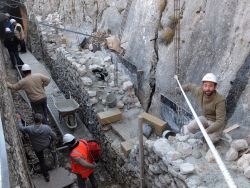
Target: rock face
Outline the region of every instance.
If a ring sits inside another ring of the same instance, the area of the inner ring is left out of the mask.
[[[4,188],[6,181],[3,181],[4,177],[10,183],[10,187],[32,187],[31,182],[29,178],[29,173],[27,167],[28,166],[27,161],[25,158],[23,149],[24,147],[20,141],[20,137],[13,115],[15,111],[11,95],[7,88],[6,83],[7,78],[6,75],[6,71],[5,67],[11,64],[8,59],[6,63],[6,56],[1,52],[7,52],[3,47],[0,43],[0,48],[4,49],[0,51],[0,99],[1,103],[0,107],[1,117],[1,125],[0,127],[1,131],[5,136],[0,138],[2,139],[1,143],[6,143],[6,150],[7,156],[4,156],[3,148],[1,148],[1,159],[4,159],[4,157],[7,157],[8,161],[7,165],[9,174],[5,174],[5,167],[4,160],[1,160],[2,163],[1,166],[2,171],[1,176],[1,184]],[[7,179],[9,175],[9,181]]]
[[[128,1],[107,0],[109,1],[99,0],[95,1],[89,0],[84,1],[78,0],[71,1],[63,0],[59,1],[51,0],[49,6],[41,0],[32,1],[28,0],[26,4],[28,12],[32,12],[43,17],[46,17],[53,12],[57,12],[60,16],[55,19],[59,20],[62,27],[69,26],[74,29],[77,28],[86,33],[90,33],[95,30],[102,31],[109,31],[115,35],[123,34],[121,35],[122,46],[125,50],[125,58],[139,70],[144,74],[138,82],[138,95],[144,109],[150,108],[152,112],[159,115],[161,113],[160,104],[160,94],[162,93],[170,98],[175,98],[173,90],[177,85],[173,77],[176,72],[174,60],[174,44],[171,40],[167,43],[157,39],[158,35],[170,28],[174,29],[171,19],[173,12],[173,1],[168,1],[156,0],[142,0]],[[213,2],[202,0],[187,1],[183,7],[183,15],[180,21],[181,25],[181,36],[180,69],[179,78],[182,83],[192,82],[199,85],[203,75],[208,72],[213,72],[218,76],[219,84],[218,90],[227,97],[229,106],[228,115],[230,124],[236,121],[243,126],[249,125],[250,121],[247,115],[250,111],[249,104],[249,86],[247,73],[249,69],[250,58],[249,53],[250,47],[249,42],[250,24],[248,21],[250,5],[248,0],[243,0],[239,2],[234,0]],[[235,134],[238,135],[236,130]]]
[[[86,124],[92,132],[96,133],[98,123],[91,105],[106,104],[105,97],[99,93],[99,81],[87,72],[101,66],[109,69],[110,77],[107,85],[115,89],[114,74],[115,64],[110,65],[111,59],[128,62],[130,79],[118,72],[120,79],[118,90],[120,95],[126,95],[119,99],[119,108],[135,107],[140,108],[142,102],[142,107],[158,115],[166,113],[161,108],[160,94],[162,93],[172,99],[176,99],[173,90],[176,86],[176,81],[172,78],[176,72],[174,61],[174,43],[170,40],[174,33],[167,37],[167,43],[158,39],[158,35],[172,27],[171,20],[173,13],[173,1],[169,1],[163,7],[162,0],[135,0],[131,1],[113,0],[99,0],[95,1],[89,0],[84,1],[78,0],[71,1],[63,0],[59,1],[51,0],[51,6],[47,7],[42,0],[26,0],[28,13],[34,12],[36,21],[46,19],[49,23],[57,25],[62,28],[76,29],[84,33],[91,33],[96,30],[110,32],[114,35],[120,35],[125,56],[118,58],[105,58],[108,54],[99,54],[86,50],[78,51],[77,46],[82,39],[67,33],[58,33],[61,39],[68,38],[65,42],[59,46],[48,44],[41,46],[53,61],[48,61],[56,64],[54,68],[58,75],[61,86],[64,91],[72,90],[77,99],[85,105],[83,111]],[[236,121],[246,127],[250,122],[249,115],[249,70],[250,56],[248,57],[250,47],[249,42],[250,24],[248,20],[250,7],[247,0],[243,0],[239,2],[232,0],[216,2],[195,0],[186,2],[183,11],[183,17],[181,21],[181,28],[180,79],[181,83],[191,82],[199,84],[203,75],[208,72],[213,72],[218,76],[219,84],[218,91],[227,96],[230,103],[229,124]],[[178,136],[172,145],[169,140],[163,139],[146,142],[145,155],[146,180],[148,187],[176,187],[174,180],[179,177],[190,187],[198,187],[202,181],[194,174],[186,179],[182,174],[194,173],[194,167],[188,163],[188,158],[195,157],[195,160],[204,160],[198,152],[200,144],[199,140],[182,136]],[[132,150],[126,165],[122,165],[124,159],[120,156],[113,153],[104,157],[115,159],[113,164],[108,167],[115,177],[119,177],[121,182],[131,183],[134,187],[138,187],[139,168],[138,146]],[[40,40],[52,43],[56,40],[50,33],[57,32],[54,30],[46,31],[38,27]],[[206,158],[211,168],[203,164],[198,168],[202,173],[214,170],[214,159],[211,152],[207,152]],[[245,171],[245,176],[249,174],[247,158],[237,163],[241,169]],[[133,85],[137,90],[140,102],[129,89]],[[74,55],[66,50],[68,48],[75,48]],[[132,176],[124,177],[124,172],[128,172]],[[39,53],[40,48],[33,48],[35,53]],[[221,181],[214,175],[210,180],[215,180]],[[58,53],[56,57],[53,49],[57,49]],[[61,75],[67,75],[68,79],[63,79]],[[105,143],[110,151],[112,147]],[[92,92],[85,94],[89,88]],[[76,79],[81,76],[82,80]],[[233,93],[237,96],[232,98]],[[250,132],[245,130],[244,134]],[[208,174],[204,174],[203,179]],[[115,171],[111,169],[120,169]]]

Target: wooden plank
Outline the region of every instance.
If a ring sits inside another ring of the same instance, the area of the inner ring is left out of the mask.
[[[145,112],[144,112],[140,115],[143,119],[143,120],[153,126],[154,128],[155,133],[159,136],[161,136],[163,132],[166,128],[167,124],[166,122],[160,119],[159,118]]]
[[[241,126],[238,124],[234,124],[234,125],[223,130],[224,133],[226,133],[230,132],[235,129]]]
[[[112,109],[111,109],[107,111],[98,113],[97,116],[99,121],[102,125],[106,125],[120,120],[122,119],[122,114],[120,110],[116,108]]]

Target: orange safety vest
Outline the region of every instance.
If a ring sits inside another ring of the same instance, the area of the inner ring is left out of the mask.
[[[74,159],[72,157],[82,158],[89,163],[93,164],[94,162],[93,158],[89,155],[89,152],[86,144],[85,144],[81,141],[83,141],[87,142],[84,140],[80,141],[79,140],[79,145],[71,151],[70,155],[71,159],[71,171],[74,173],[80,174],[84,180],[86,177],[87,179],[89,175],[93,173],[93,169],[84,167],[80,164],[76,163]]]

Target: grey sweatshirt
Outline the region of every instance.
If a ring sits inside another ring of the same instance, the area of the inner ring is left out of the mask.
[[[56,139],[56,135],[48,125],[40,124],[42,125],[32,125],[24,127],[20,119],[18,122],[19,129],[23,132],[28,134],[33,148],[36,152],[42,151],[43,150],[49,146],[52,139]]]

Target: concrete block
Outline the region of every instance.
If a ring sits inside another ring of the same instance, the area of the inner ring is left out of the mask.
[[[123,152],[125,157],[128,157],[133,147],[133,144],[132,143],[128,141],[123,141],[125,142],[121,142],[121,146],[122,152]]]
[[[144,120],[145,121],[154,127],[154,129],[155,133],[159,136],[161,136],[163,132],[166,128],[167,124],[166,122],[150,114],[143,112],[145,113],[143,113],[140,115]]]
[[[116,108],[112,109],[111,109],[107,111],[98,113],[97,116],[97,117],[99,121],[102,125],[106,125],[120,120],[122,119],[122,114],[120,110]]]

